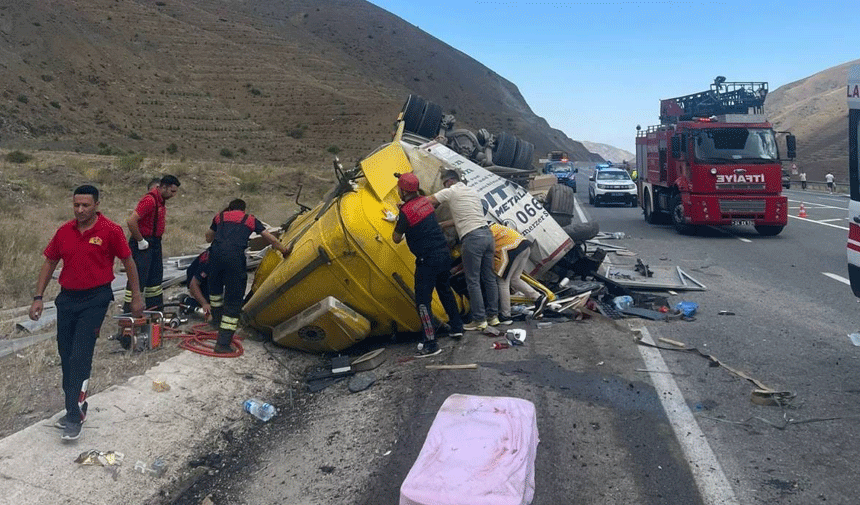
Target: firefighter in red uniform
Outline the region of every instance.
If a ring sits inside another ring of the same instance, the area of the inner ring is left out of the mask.
[[[212,320],[219,328],[217,340],[214,351],[218,353],[233,353],[230,343],[237,328],[247,282],[247,272],[245,251],[250,236],[254,231],[264,237],[273,247],[285,256],[289,254],[291,247],[282,245],[278,239],[264,228],[263,224],[253,216],[245,213],[246,203],[240,199],[232,200],[227,208],[214,217],[210,229],[206,231],[206,241],[211,242],[209,258],[208,282]]]
[[[108,308],[114,298],[110,283],[114,278],[114,261],[116,257],[122,261],[131,284],[131,313],[136,317],[142,317],[143,301],[138,285],[137,270],[121,227],[98,212],[99,192],[94,186],[84,185],[74,190],[73,203],[75,218],[60,227],[44,251],[45,261],[40,272],[29,316],[33,320],[39,320],[43,310],[43,294],[60,260],[64,263],[58,280],[62,290],[54,301],[57,311],[57,342],[62,368],[62,387],[65,394],[66,414],[56,422],[56,427],[63,429],[62,440],[75,440],[79,437],[87,408],[86,397],[95,343]]]
[[[393,243],[400,243],[405,236],[409,248],[416,258],[414,286],[416,308],[423,327],[423,337],[418,350],[418,357],[432,356],[440,353],[432,322],[431,304],[434,287],[449,318],[450,336],[454,338],[461,338],[463,334],[463,325],[450,284],[451,257],[445,237],[435,215],[435,208],[427,197],[419,195],[419,180],[413,173],[395,174],[398,178],[398,192],[403,203],[400,210],[392,236]]]
[[[127,221],[130,234],[129,244],[137,269],[140,286],[145,298],[145,306],[154,310],[163,310],[163,300],[162,282],[163,274],[162,245],[161,240],[165,229],[166,201],[176,195],[180,182],[174,175],[166,175],[160,179],[159,185],[151,189],[139,202]],[[131,299],[130,287],[126,287],[123,311],[128,312]]]

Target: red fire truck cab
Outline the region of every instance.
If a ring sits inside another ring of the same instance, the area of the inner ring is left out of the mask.
[[[661,101],[661,124],[642,130],[637,126],[636,151],[636,165],[639,176],[639,199],[646,221],[652,224],[668,219],[681,234],[693,233],[700,225],[722,226],[753,225],[760,235],[777,235],[783,230],[788,218],[787,198],[781,195],[782,183],[782,170],[777,141],[777,133],[763,115],[763,103],[768,90],[765,82],[725,82],[725,78],[718,77],[708,91]],[[794,136],[786,134],[787,158],[795,158],[796,144]]]

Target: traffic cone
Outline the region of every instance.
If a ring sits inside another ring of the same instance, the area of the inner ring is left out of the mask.
[[[801,201],[798,217],[803,218],[807,218],[807,213],[804,205]]]

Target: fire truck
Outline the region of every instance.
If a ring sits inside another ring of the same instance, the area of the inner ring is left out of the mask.
[[[788,215],[787,197],[781,195],[782,183],[782,169],[777,142],[777,134],[785,134],[787,158],[794,159],[796,151],[796,139],[788,132],[776,132],[764,116],[763,108],[768,89],[767,82],[727,82],[719,75],[707,91],[660,101],[660,124],[643,130],[637,126],[636,149],[636,167],[639,179],[639,201],[646,221],[653,224],[669,219],[679,233],[691,234],[701,225],[720,226],[753,225],[760,235],[772,236],[779,234],[787,223]]]

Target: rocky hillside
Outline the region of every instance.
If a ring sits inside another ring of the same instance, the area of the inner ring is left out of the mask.
[[[620,163],[626,161],[631,162],[635,159],[635,155],[628,151],[608,145],[604,144],[582,141],[582,144],[592,153],[600,155],[605,160]]]
[[[850,66],[860,64],[860,59],[822,71],[804,79],[785,85],[771,92],[766,99],[765,110],[769,119],[774,123],[776,129],[790,131],[796,135],[798,144],[798,158],[796,162],[799,169],[804,169],[807,173],[809,180],[823,180],[824,174],[831,170],[839,181],[847,181],[847,108],[845,90],[847,79],[847,71]]]
[[[536,144],[536,157],[552,149],[567,150],[575,160],[600,159],[534,114],[514,85],[463,53],[394,16],[362,0],[257,0],[253,2],[226,2],[219,0],[45,0],[37,2],[7,2],[0,7],[0,146],[8,148],[71,150],[107,153],[130,150],[168,156],[327,164],[333,152],[353,161],[390,138],[393,122],[408,93],[416,93],[441,104],[446,112],[456,112],[459,126],[509,132]]]

